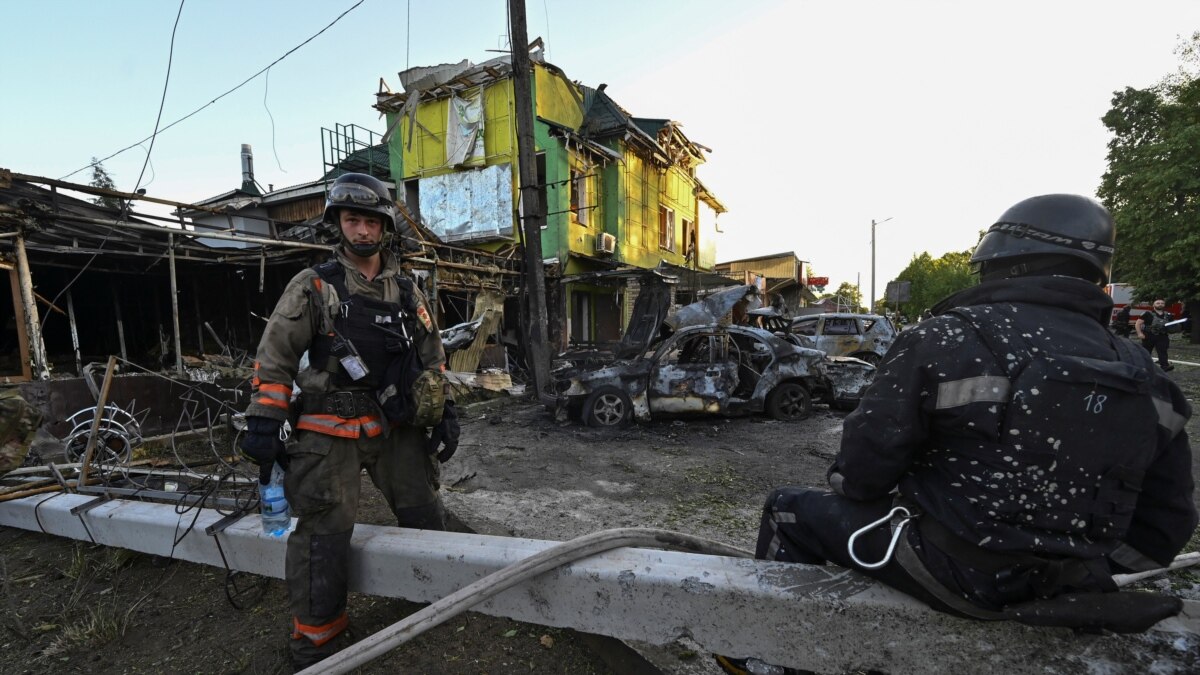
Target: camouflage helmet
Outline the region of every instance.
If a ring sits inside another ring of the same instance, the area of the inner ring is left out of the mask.
[[[323,217],[323,221],[331,227],[341,240],[343,245],[349,246],[354,252],[365,255],[371,255],[379,249],[376,245],[374,250],[358,250],[344,238],[340,225],[340,211],[346,208],[373,214],[379,217],[383,223],[382,239],[386,240],[396,229],[396,205],[386,184],[374,176],[360,173],[347,173],[338,177],[328,189]]]

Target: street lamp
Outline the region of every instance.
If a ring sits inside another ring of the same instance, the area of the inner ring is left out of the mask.
[[[870,289],[871,293],[869,298],[868,307],[869,314],[874,312],[873,305],[875,297],[875,254],[876,250],[875,229],[877,225],[885,223],[893,219],[892,216],[881,221],[876,221],[872,218],[871,225],[871,280]]]

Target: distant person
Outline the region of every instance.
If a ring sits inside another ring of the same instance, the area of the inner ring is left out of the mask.
[[[1118,311],[1113,320],[1112,325],[1115,334],[1121,337],[1128,338],[1133,330],[1133,326],[1131,322],[1131,307],[1127,304]]]
[[[1166,324],[1174,319],[1173,315],[1165,308],[1165,300],[1156,298],[1153,303],[1152,308],[1139,316],[1135,324],[1137,335],[1143,345],[1148,351],[1157,353],[1158,362],[1163,371],[1171,371],[1174,367],[1169,363],[1168,352],[1170,340]]]
[[[1166,567],[1189,540],[1197,525],[1191,450],[1184,428],[1192,409],[1179,388],[1155,368],[1147,353],[1106,329],[1113,303],[1101,288],[1109,279],[1116,228],[1102,205],[1082,196],[1057,194],[1031,198],[1011,206],[985,234],[970,258],[983,283],[950,296],[932,308],[933,317],[898,335],[856,410],[845,419],[841,448],[828,474],[831,491],[792,486],[775,490],[765,501],[756,550],[759,559],[821,565],[830,562],[861,572],[947,613],[985,620],[1011,619],[1030,623],[1128,632],[1142,630],[1183,608],[1181,599],[1150,593],[1117,593],[1112,574]],[[760,665],[719,656],[718,663],[733,674]]]

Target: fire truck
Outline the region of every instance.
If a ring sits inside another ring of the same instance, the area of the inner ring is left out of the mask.
[[[1152,309],[1152,301],[1142,301],[1134,302],[1135,289],[1132,285],[1123,283],[1111,283],[1106,286],[1106,291],[1113,299],[1113,309],[1110,318],[1110,325],[1114,322],[1119,311],[1128,305],[1131,306],[1130,317],[1131,326],[1142,313]],[[1175,318],[1179,318],[1183,311],[1182,303],[1177,302],[1166,307]]]

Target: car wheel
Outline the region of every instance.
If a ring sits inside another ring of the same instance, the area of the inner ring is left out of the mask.
[[[597,389],[588,396],[582,408],[583,421],[589,426],[598,427],[617,427],[626,424],[630,419],[632,412],[632,404],[628,395],[617,387],[608,386]]]
[[[766,403],[767,412],[773,418],[778,420],[789,421],[804,419],[811,414],[812,404],[809,392],[803,385],[796,382],[784,382],[776,387],[768,396]]]
[[[874,366],[878,366],[881,361],[881,357],[878,353],[872,352],[864,352],[862,353],[854,354],[853,356]]]

